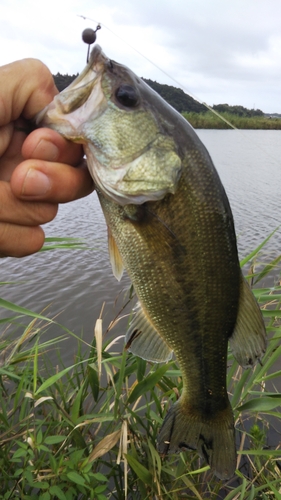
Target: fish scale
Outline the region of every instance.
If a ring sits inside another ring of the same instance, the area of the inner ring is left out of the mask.
[[[183,386],[181,397],[168,410],[157,439],[158,451],[163,454],[183,449],[197,450],[220,479],[228,479],[234,474],[236,465],[235,437],[233,415],[226,388],[227,352],[229,342],[234,356],[243,367],[251,366],[262,357],[266,345],[264,324],[261,313],[252,293],[240,270],[233,218],[226,194],[209,154],[187,121],[129,69],[105,56],[97,44],[91,54],[87,66],[72,84],[54,99],[37,117],[37,124],[55,129],[67,139],[83,143],[89,170],[93,178],[108,228],[109,255],[114,275],[120,280],[124,267],[130,276],[139,300],[126,335],[126,350],[152,362],[167,362],[175,354],[182,374]]]
[[[162,429],[168,426],[169,431],[160,432],[160,451],[166,452],[166,441],[173,451],[175,438],[178,447],[195,449],[199,447],[202,455],[212,464],[213,434],[208,431],[216,422],[218,435],[224,435],[223,448],[225,452],[220,460],[223,464],[216,468],[217,475],[227,478],[235,466],[235,455],[233,417],[226,391],[226,362],[227,340],[233,328],[236,316],[234,315],[227,331],[223,332],[221,325],[227,324],[214,306],[221,297],[217,294],[212,296],[214,314],[208,309],[208,315],[203,315],[207,320],[202,319],[200,302],[203,298],[196,296],[193,276],[190,283],[190,269],[185,258],[181,264],[180,272],[172,272],[173,279],[169,281],[167,290],[167,279],[165,271],[169,271],[169,260],[173,260],[174,268],[178,268],[178,259],[174,258],[174,247],[178,248],[177,235],[177,223],[173,226],[170,220],[165,222],[173,232],[170,245],[161,246],[163,240],[152,223],[146,224],[143,218],[139,226],[123,219],[126,229],[120,223],[120,208],[101,196],[99,197],[107,222],[110,226],[124,260],[124,264],[131,276],[137,294],[148,316],[156,328],[163,336],[176,354],[183,377],[184,390],[179,401],[181,411],[170,424],[166,417]],[[183,301],[179,304],[173,297],[174,287],[177,291],[179,282]],[[196,430],[195,434],[187,437],[183,431],[186,425]],[[198,245],[194,245],[187,254],[189,262],[191,252],[195,251],[192,261],[196,260]],[[137,258],[129,248],[138,248]],[[199,286],[200,295],[204,295],[204,286]],[[149,265],[146,256],[148,247],[150,251]],[[167,315],[167,303],[173,312]],[[156,247],[152,259],[151,250],[152,246]],[[159,225],[158,218],[153,217],[153,221]],[[167,212],[171,213],[171,208],[168,203]],[[147,298],[152,296],[152,288],[154,301]],[[188,214],[188,203],[184,204]],[[149,237],[145,234],[148,226]],[[194,426],[200,420],[200,426]],[[222,445],[218,439],[218,448]],[[229,312],[234,307],[230,304]],[[204,285],[204,274],[201,281]],[[184,242],[180,241],[180,249]],[[164,232],[168,231],[164,225]],[[181,258],[183,252],[179,251]],[[198,290],[198,278],[196,281]],[[200,234],[204,233],[201,228]]]
[[[226,391],[225,386],[227,341],[233,330],[237,313],[239,289],[239,276],[235,246],[225,257],[225,265],[220,261],[222,278],[218,274],[218,262],[217,255],[222,246],[221,229],[217,236],[212,230],[212,239],[208,238],[208,261],[200,265],[202,247],[204,250],[206,240],[205,227],[207,232],[213,219],[213,215],[202,224],[201,217],[193,219],[200,229],[196,242],[193,236],[190,243],[189,231],[182,231],[182,221],[189,217],[190,211],[197,212],[192,196],[190,202],[180,182],[176,204],[172,194],[163,202],[154,203],[148,214],[149,221],[143,219],[139,224],[121,216],[122,208],[99,195],[108,226],[110,226],[123,258],[124,264],[130,275],[138,297],[145,308],[146,312],[156,328],[165,338],[170,346],[175,352],[183,374],[187,374],[186,379],[187,392],[192,395],[192,402],[204,406],[203,400],[210,399],[207,389],[212,387],[212,398],[216,399],[216,393],[224,387],[222,404],[225,408]],[[229,295],[226,287],[230,282],[232,303],[228,297],[224,306],[218,310],[216,304]],[[205,356],[211,369],[202,370]],[[235,298],[235,282],[230,274],[237,274]],[[183,346],[184,337],[187,337],[186,350]],[[177,211],[177,204],[181,205],[181,213]],[[201,339],[198,343],[198,330],[201,334]],[[185,203],[181,203],[181,195],[185,198]],[[152,303],[148,300],[152,295],[154,299]],[[160,221],[165,219],[165,227]],[[225,363],[221,363],[223,353]],[[151,214],[152,208],[157,217]],[[212,249],[212,240],[216,243]],[[168,283],[166,277],[170,273]],[[207,307],[205,301],[207,297],[208,302]],[[171,311],[167,315],[167,308]],[[183,368],[189,366],[188,370]]]

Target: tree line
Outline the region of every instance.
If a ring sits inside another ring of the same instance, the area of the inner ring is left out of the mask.
[[[206,106],[203,105],[187,94],[181,89],[165,84],[161,84],[150,79],[143,78],[144,81],[174,108],[181,113],[205,113],[208,111]],[[225,113],[247,118],[256,117],[262,117],[266,115],[259,109],[248,109],[240,105],[231,106],[227,104],[220,104],[212,106],[214,110],[220,113]],[[67,87],[78,75],[69,75],[67,74],[63,75],[59,73],[53,75],[55,83],[59,91],[61,91]]]

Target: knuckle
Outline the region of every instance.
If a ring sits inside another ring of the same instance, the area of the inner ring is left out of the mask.
[[[53,203],[38,203],[34,202],[33,204],[32,202],[32,209],[31,211],[29,206],[28,209],[28,215],[30,222],[31,225],[38,225],[47,223],[53,220],[55,217],[57,213],[58,209],[58,205]]]
[[[7,257],[23,257],[37,252],[42,246],[44,242],[44,233],[41,227],[16,226],[12,224],[4,223],[0,223],[0,258]]]

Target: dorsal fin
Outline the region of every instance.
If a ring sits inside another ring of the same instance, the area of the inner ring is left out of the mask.
[[[109,226],[107,226],[108,234],[108,243],[109,257],[112,268],[113,273],[117,280],[120,281],[122,277],[124,269],[124,268],[121,255],[117,246],[114,238],[112,234]]]
[[[245,368],[252,366],[263,356],[266,348],[266,335],[264,321],[260,309],[251,289],[241,273],[240,293],[238,314],[234,331],[229,340],[231,350],[238,363]]]
[[[173,352],[168,345],[158,333],[147,318],[140,304],[138,303],[134,310],[134,314],[125,338],[125,348],[130,352],[146,360],[157,363],[169,361],[172,357]]]

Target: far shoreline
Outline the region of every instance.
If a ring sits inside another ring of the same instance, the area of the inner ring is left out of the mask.
[[[182,114],[192,126],[196,129],[233,129],[231,128],[246,130],[281,130],[281,119],[267,116],[249,117],[236,115],[234,114],[222,112],[219,117],[217,114],[210,111],[200,113],[192,112],[183,112]],[[223,120],[226,120],[234,126],[232,127]]]

